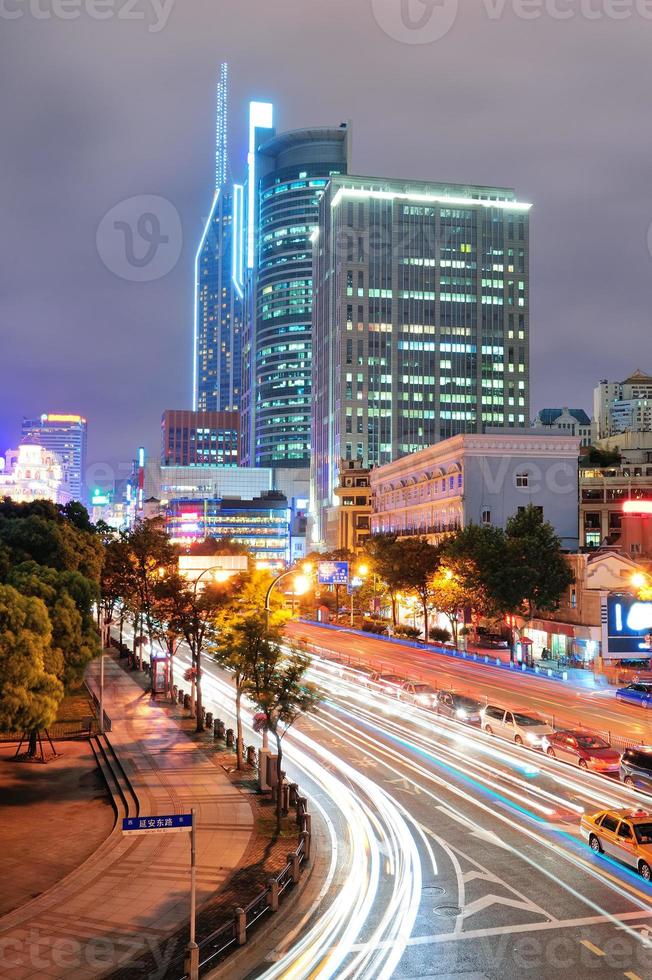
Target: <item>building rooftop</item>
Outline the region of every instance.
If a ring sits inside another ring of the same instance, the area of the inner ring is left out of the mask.
[[[591,420],[587,413],[581,409],[557,408],[547,408],[540,411],[537,416],[540,420],[541,424],[545,426],[554,425],[555,421],[566,411],[581,425],[587,426],[591,424]]]

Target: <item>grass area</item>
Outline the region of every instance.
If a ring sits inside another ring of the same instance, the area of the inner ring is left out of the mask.
[[[94,709],[84,685],[67,690],[59,708],[56,721],[74,721],[86,718],[94,714]]]

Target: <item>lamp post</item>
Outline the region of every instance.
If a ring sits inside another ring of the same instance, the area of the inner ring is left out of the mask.
[[[358,566],[356,570],[356,577],[352,579],[350,584],[351,588],[350,595],[350,625],[352,629],[354,625],[354,586],[357,579],[358,585],[358,589],[362,584],[363,580],[367,577],[369,570],[368,566],[363,563]]]
[[[312,568],[308,563],[303,566],[303,573],[293,569],[288,570],[282,573],[272,580],[267,590],[265,598],[265,613],[266,627],[269,628],[269,624],[271,609],[271,596],[273,590],[278,583],[292,575],[296,576],[294,584],[294,588],[293,595],[300,595],[306,592],[310,586],[310,582],[308,576]]]

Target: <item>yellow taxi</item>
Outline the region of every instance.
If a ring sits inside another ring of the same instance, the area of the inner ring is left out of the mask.
[[[603,810],[591,815],[585,813],[580,820],[580,832],[595,853],[604,853],[626,864],[636,870],[647,881],[652,881],[652,812],[641,809],[619,809],[615,810]]]

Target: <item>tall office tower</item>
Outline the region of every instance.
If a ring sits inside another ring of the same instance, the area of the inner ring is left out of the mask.
[[[239,409],[241,396],[241,359],[244,271],[243,267],[244,187],[229,181],[228,148],[228,65],[222,64],[217,89],[216,163],[214,197],[195,260],[195,280],[193,408],[200,411],[226,411]]]
[[[361,461],[366,467],[384,464],[456,434],[482,431],[484,426],[523,426],[529,418],[529,205],[518,202],[512,189],[352,177],[333,177],[321,201],[319,228],[314,236],[315,286],[313,321],[313,351],[312,510],[315,541],[323,540],[326,510],[334,505],[340,459]]]
[[[22,441],[34,441],[58,456],[63,468],[63,478],[62,489],[73,499],[86,504],[85,472],[86,468],[87,434],[87,422],[85,418],[72,414],[42,414],[38,419],[24,418],[22,422]]]
[[[312,358],[312,250],[310,238],[318,221],[319,202],[331,176],[347,173],[349,130],[345,124],[337,128],[314,128],[272,136],[263,141],[253,140],[248,191],[254,212],[250,228],[251,289],[249,293],[244,352],[243,444],[244,458],[249,465],[298,469],[310,466]]]

